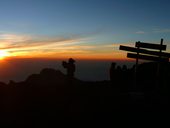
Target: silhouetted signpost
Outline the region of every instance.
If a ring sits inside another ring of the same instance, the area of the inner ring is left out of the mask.
[[[163,45],[163,40],[162,38],[160,44],[156,44],[140,42],[141,41],[136,42],[135,47],[132,47],[120,45],[119,49],[122,50],[131,52],[132,53],[127,53],[127,57],[129,58],[133,58],[136,59],[136,65],[135,72],[137,72],[138,63],[139,59],[141,59],[153,61],[159,62],[158,64],[157,72],[157,76],[159,74],[159,70],[160,64],[159,63],[162,62],[169,62],[170,54],[170,53],[164,52],[161,51],[166,50],[166,45]]]

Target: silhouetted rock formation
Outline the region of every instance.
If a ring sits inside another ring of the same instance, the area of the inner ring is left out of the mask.
[[[1,93],[2,105],[0,106],[2,111],[5,114],[1,114],[1,121],[7,124],[12,125],[16,124],[20,125],[27,126],[27,125],[32,126],[36,124],[41,125],[47,124],[51,124],[61,120],[67,122],[67,121],[94,120],[98,120],[96,119],[102,120],[106,118],[109,119],[111,115],[110,111],[112,107],[117,108],[120,106],[117,103],[119,98],[114,98],[117,93],[115,90],[109,89],[110,85],[109,81],[97,82],[84,82],[75,78],[70,79],[67,75],[65,75],[58,70],[47,68],[41,71],[40,74],[33,74],[28,77],[25,81],[16,83],[18,82],[11,81],[8,85],[2,84],[1,88],[3,93]],[[114,104],[110,100],[114,100]]]
[[[61,85],[65,84],[67,78],[61,71],[48,68],[43,69],[40,73],[41,74],[33,74],[28,77],[25,82],[31,84],[44,85],[48,84],[49,86],[55,84],[59,84],[57,85],[63,84]]]
[[[167,106],[169,103],[169,91],[163,91],[164,93],[155,91],[155,73],[156,63],[148,63],[142,64],[138,67],[138,84],[139,88],[137,90],[133,89],[133,80],[134,68],[130,69],[124,68],[120,70],[120,68],[114,70],[118,70],[118,76],[116,76],[115,82],[106,81],[90,82],[86,82],[79,80],[75,78],[70,79],[67,75],[64,75],[61,71],[49,68],[45,68],[38,74],[33,74],[28,77],[25,81],[19,82],[10,81],[9,84],[0,83],[0,98],[2,102],[0,108],[1,116],[1,124],[15,125],[19,125],[23,127],[31,127],[36,125],[41,126],[52,124],[57,125],[57,121],[73,122],[77,123],[77,121],[95,121],[100,122],[105,121],[112,122],[114,118],[119,119],[126,118],[128,114],[136,114],[140,107],[140,114],[144,113],[146,114],[149,110],[152,114],[158,107]],[[169,83],[168,79],[170,78],[170,64],[165,64],[167,65],[162,64],[160,71],[161,75],[159,82],[163,81],[164,89],[168,90],[167,86]],[[159,95],[164,94],[166,95]]]

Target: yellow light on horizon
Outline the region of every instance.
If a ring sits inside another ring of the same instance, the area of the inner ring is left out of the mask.
[[[2,60],[6,57],[10,55],[9,54],[7,51],[1,50],[0,50],[0,60]]]

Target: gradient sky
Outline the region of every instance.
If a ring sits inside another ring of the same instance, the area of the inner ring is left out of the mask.
[[[170,0],[0,0],[0,49],[7,51],[9,57],[37,57],[60,58],[65,58],[72,57],[82,59],[80,58],[97,59],[126,59],[126,52],[117,50],[120,44],[129,45],[133,46],[136,41],[159,43],[161,38],[164,38],[164,44],[170,45]]]

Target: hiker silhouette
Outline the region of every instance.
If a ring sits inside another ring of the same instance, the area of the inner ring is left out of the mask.
[[[68,62],[64,61],[62,63],[63,67],[66,68],[67,72],[67,76],[70,77],[74,77],[74,73],[76,68],[74,62],[75,64],[75,60],[71,58],[69,58]]]
[[[114,62],[111,63],[110,72],[110,79],[111,81],[115,80],[115,74],[116,76],[115,72],[116,68],[116,63]]]

